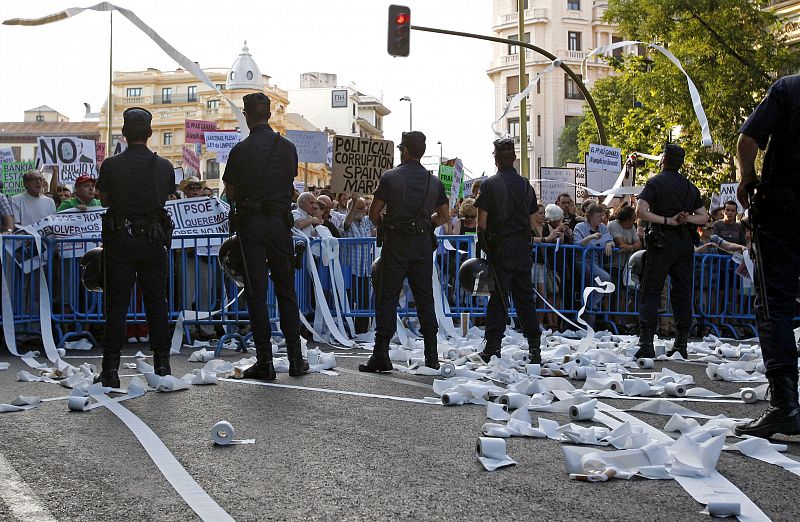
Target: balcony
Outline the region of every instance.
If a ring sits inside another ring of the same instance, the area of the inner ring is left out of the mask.
[[[534,22],[534,23],[547,20],[548,12],[547,8],[530,8],[525,11],[525,22]],[[518,20],[518,13],[516,12],[504,14],[499,16],[497,22],[497,26],[503,26],[511,24],[516,24]]]
[[[154,105],[170,105],[192,103],[198,103],[198,95],[185,95],[158,96],[154,97],[141,96],[133,97],[115,97],[115,103],[119,105],[141,106]]]
[[[558,57],[564,61],[577,62],[581,62],[585,57],[588,53],[584,51],[567,50],[563,50],[558,53]]]

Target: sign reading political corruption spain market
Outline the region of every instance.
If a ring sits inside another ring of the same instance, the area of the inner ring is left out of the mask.
[[[213,121],[187,119],[185,122],[185,143],[194,143],[205,144],[205,137],[204,133],[207,131],[217,131],[217,123]]]
[[[331,178],[331,191],[336,192],[342,192],[358,194],[371,194],[377,187],[380,178],[385,171],[393,168],[394,150],[393,141],[385,140],[363,139],[356,137],[336,135],[333,142],[333,164]]]
[[[40,167],[58,165],[58,184],[73,184],[77,178],[83,175],[87,175],[93,178],[97,178],[96,159],[96,150],[95,141],[74,137],[38,137],[38,144],[37,163]]]
[[[325,163],[327,158],[328,140],[328,136],[327,132],[317,131],[286,130],[286,138],[294,144],[296,148],[299,162],[318,163]]]

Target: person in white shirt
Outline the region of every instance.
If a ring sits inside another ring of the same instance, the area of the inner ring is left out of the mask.
[[[52,199],[43,195],[44,178],[38,170],[32,169],[23,175],[23,183],[26,190],[23,193],[12,196],[10,200],[15,222],[20,225],[26,226],[36,222],[56,212],[55,204]]]
[[[313,237],[315,234],[314,226],[322,224],[322,220],[314,216],[314,214],[318,208],[316,202],[316,197],[311,192],[304,192],[298,197],[297,202],[298,209],[292,210],[294,222],[294,227],[309,237]]]

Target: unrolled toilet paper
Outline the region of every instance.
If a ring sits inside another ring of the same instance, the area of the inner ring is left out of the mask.
[[[74,411],[87,411],[88,408],[91,401],[89,397],[77,396],[70,396],[68,400],[68,406],[69,410]]]
[[[651,369],[655,367],[654,360],[650,358],[641,358],[637,360],[638,367],[641,369]]]
[[[570,369],[570,373],[569,375],[571,379],[578,380],[585,380],[587,376],[586,371],[586,367],[581,366],[577,366]]]
[[[235,444],[251,444],[255,443],[255,439],[239,440],[235,440],[235,428],[227,421],[218,421],[211,429],[211,436],[214,443],[223,446]]]
[[[581,404],[570,406],[569,413],[571,420],[589,420],[593,418],[595,414],[595,409],[597,402],[596,398]]]
[[[670,383],[666,383],[664,388],[667,395],[674,397],[686,397],[686,386],[672,382]]]
[[[712,501],[707,504],[707,510],[710,515],[718,517],[724,517],[737,516],[741,515],[741,505],[737,502],[732,502]]]
[[[506,444],[505,439],[488,437],[479,437],[476,444],[476,456],[486,470],[493,471],[501,467],[512,465],[517,463],[506,454]]]
[[[442,404],[447,406],[464,405],[466,398],[462,394],[455,392],[445,393],[441,396]]]

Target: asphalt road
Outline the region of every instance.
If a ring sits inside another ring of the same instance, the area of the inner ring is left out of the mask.
[[[273,520],[410,519],[455,520],[708,520],[697,503],[675,481],[621,480],[593,484],[568,480],[559,442],[545,439],[515,438],[508,440],[508,452],[518,465],[487,473],[474,456],[475,441],[485,420],[485,407],[470,405],[451,408],[385,399],[225,382],[174,393],[152,393],[122,403],[156,433],[193,478],[237,521]],[[0,414],[3,442],[0,451],[0,520],[16,520],[9,503],[23,510],[21,497],[31,500],[58,521],[166,520],[198,520],[194,513],[167,482],[130,430],[105,407],[82,413],[68,412],[65,401],[52,401],[25,412]],[[800,479],[781,468],[724,451],[717,469],[774,520],[800,520]],[[399,374],[372,376],[344,370],[337,377],[317,374],[296,378],[280,374],[276,383],[419,399],[434,395],[430,387],[434,378]],[[15,382],[16,372],[28,367],[6,353],[0,360],[11,362],[11,369],[0,372],[0,402],[9,402],[18,395],[64,397],[70,391],[55,384]],[[766,403],[749,404],[685,403],[697,412],[755,418]],[[216,447],[210,442],[210,426],[222,419],[232,422],[239,438],[255,438],[255,445]],[[709,381],[701,366],[667,362],[674,371],[693,374],[698,385],[726,394],[737,390],[741,385]],[[173,358],[173,374],[180,376],[202,366],[187,361],[188,349]],[[339,368],[353,371],[365,358],[338,357]],[[637,417],[661,429],[668,418],[643,414]],[[788,438],[789,455],[800,457],[800,437]],[[566,424],[568,416],[548,413],[540,415]],[[620,408],[636,405],[638,401],[607,401]],[[235,362],[242,356],[228,351],[224,358]],[[132,347],[124,352],[131,356],[140,347]],[[29,495],[14,496],[18,489]]]

